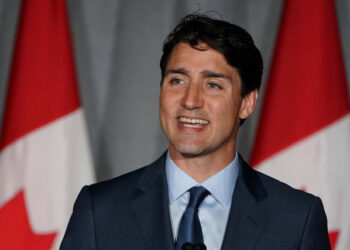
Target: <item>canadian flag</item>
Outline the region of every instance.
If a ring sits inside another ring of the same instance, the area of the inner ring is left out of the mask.
[[[22,4],[8,87],[1,133],[0,146],[0,249],[26,249],[30,250],[53,249],[58,249],[62,237],[71,213],[74,201],[81,187],[92,182],[94,177],[91,155],[89,150],[83,112],[80,104],[66,9],[64,0],[24,0]]]
[[[339,250],[350,250],[350,108],[335,9],[333,0],[317,0],[295,1],[285,1],[280,28],[263,105],[255,143],[250,163],[259,170],[285,182],[296,188],[302,189],[321,197],[327,214],[329,232],[332,248]]]

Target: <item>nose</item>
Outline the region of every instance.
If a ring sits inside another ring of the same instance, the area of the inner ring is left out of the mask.
[[[202,107],[203,103],[203,98],[201,89],[199,85],[200,84],[194,84],[190,83],[186,88],[183,96],[181,102],[182,106],[190,110]]]

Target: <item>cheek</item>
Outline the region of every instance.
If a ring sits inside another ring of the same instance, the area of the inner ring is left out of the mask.
[[[175,116],[176,112],[176,101],[174,100],[174,96],[169,93],[169,91],[162,91],[160,95],[159,104],[159,116],[162,126],[166,125],[169,120],[170,119]]]
[[[170,102],[169,98],[163,94],[161,94],[160,99],[159,107],[160,113],[160,115],[164,116],[165,115],[169,112],[169,108],[170,106],[169,102]]]
[[[160,94],[160,109],[161,109],[168,112],[175,110],[179,104],[180,96],[181,98],[181,93],[178,91],[162,90]]]
[[[217,102],[213,105],[212,106],[212,111],[213,117],[216,122],[219,126],[227,126],[231,127],[238,119],[240,106],[238,102],[235,102],[231,100],[221,100],[221,102]]]
[[[208,103],[210,103],[211,112],[214,114],[221,115],[225,115],[230,116],[234,113],[237,108],[237,104],[236,103],[231,96],[221,95],[223,96],[216,96],[216,97],[211,99]]]

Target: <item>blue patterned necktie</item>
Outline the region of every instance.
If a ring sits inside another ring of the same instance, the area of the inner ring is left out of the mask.
[[[188,242],[189,243],[196,244],[203,243],[203,236],[201,227],[200,222],[198,216],[198,209],[200,205],[204,199],[209,193],[204,187],[200,186],[196,186],[188,190],[190,194],[190,199],[186,209],[181,219],[177,239],[176,250],[181,250],[183,244]]]

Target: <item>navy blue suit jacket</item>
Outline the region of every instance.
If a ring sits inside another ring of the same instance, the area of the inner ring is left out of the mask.
[[[71,249],[77,250],[99,249],[166,250],[175,250],[169,211],[169,203],[165,169],[165,153],[163,156],[150,165],[135,171],[108,181],[84,187],[81,191],[75,203],[72,215],[63,240],[60,249],[64,250]],[[256,171],[248,166],[240,156],[239,161],[240,165],[239,174],[233,195],[231,209],[222,247],[223,250],[233,249],[238,250],[259,249],[273,250],[306,249],[329,250],[330,246],[327,229],[327,221],[321,200],[313,195],[292,188],[287,185]]]

